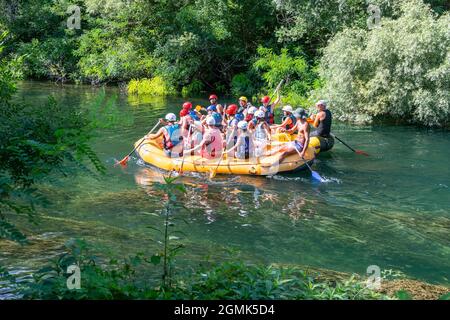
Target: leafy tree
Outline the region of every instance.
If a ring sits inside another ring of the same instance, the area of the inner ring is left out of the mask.
[[[337,34],[325,51],[321,67],[321,73],[326,85],[320,93],[332,103],[333,109],[340,119],[366,122],[378,117],[390,117],[429,126],[448,126],[450,122],[450,51],[450,35],[448,31],[449,14],[447,13],[439,17],[426,5],[418,0],[402,2],[400,19],[383,19],[381,28],[369,30],[351,28]]]

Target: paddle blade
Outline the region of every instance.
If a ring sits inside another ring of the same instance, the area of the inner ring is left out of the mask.
[[[366,156],[369,156],[369,154],[361,150],[355,150],[355,153]]]
[[[214,170],[211,170],[210,173],[209,178],[212,179],[216,176],[216,172],[218,171]]]
[[[127,165],[128,159],[129,161],[129,156],[126,156],[126,157],[116,163],[116,166],[120,164],[121,166],[126,167]]]
[[[315,171],[311,170],[312,176],[314,179],[320,182],[323,182],[324,181],[322,177]]]

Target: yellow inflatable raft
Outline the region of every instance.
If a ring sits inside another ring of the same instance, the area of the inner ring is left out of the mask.
[[[146,163],[168,171],[179,171],[182,164],[182,171],[199,172],[205,172],[209,173],[213,171],[219,174],[250,175],[263,175],[261,176],[272,175],[281,172],[287,172],[306,168],[305,162],[312,164],[315,157],[315,147],[310,145],[305,154],[305,160],[301,159],[298,154],[289,155],[280,165],[278,162],[279,152],[273,155],[247,160],[247,161],[234,158],[228,158],[225,154],[219,165],[219,159],[208,160],[197,155],[191,156],[186,155],[183,162],[182,158],[171,158],[166,156],[162,149],[162,138],[154,140],[146,140],[135,150],[140,158]],[[279,142],[269,145],[268,149],[277,150],[274,148],[279,148],[282,143]],[[138,140],[134,146],[138,146],[142,140]]]

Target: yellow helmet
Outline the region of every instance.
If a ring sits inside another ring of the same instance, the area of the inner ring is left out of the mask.
[[[238,99],[244,101],[245,101],[246,104],[248,102],[247,97],[243,96],[242,96]]]

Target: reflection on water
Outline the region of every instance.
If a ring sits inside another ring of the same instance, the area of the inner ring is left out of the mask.
[[[180,257],[183,262],[194,264],[208,255],[217,261],[226,258],[225,250],[238,249],[243,259],[256,262],[299,264],[363,274],[369,265],[378,265],[382,269],[396,269],[419,279],[448,284],[450,265],[450,192],[449,183],[450,133],[427,131],[411,127],[357,127],[335,124],[334,132],[351,145],[368,152],[371,157],[362,157],[354,154],[338,143],[330,153],[321,155],[312,168],[327,179],[327,183],[316,183],[307,171],[263,177],[241,176],[217,176],[212,180],[205,174],[184,172],[179,181],[186,184],[187,192],[182,199],[186,209],[176,213],[189,223],[176,226],[188,235],[182,240],[187,248]],[[63,242],[70,237],[84,237],[99,249],[122,257],[140,251],[152,252],[156,250],[147,226],[161,226],[162,194],[153,185],[163,182],[163,172],[156,168],[144,166],[137,158],[131,158],[128,168],[114,167],[115,159],[120,159],[131,150],[134,142],[148,131],[159,117],[168,112],[176,112],[182,98],[153,99],[137,99],[119,95],[118,105],[134,117],[134,125],[117,130],[102,131],[94,143],[94,148],[108,167],[108,174],[100,179],[82,174],[46,185],[52,206],[42,209],[41,223],[36,227],[20,221],[28,232],[35,235],[31,246],[20,247],[0,241],[0,262],[14,270],[32,270],[61,250]],[[39,83],[25,83],[17,98],[32,102],[42,100],[51,93],[64,103],[86,104],[94,99],[96,90],[86,87],[67,86],[62,89]],[[203,104],[207,101],[194,99],[193,104]],[[116,93],[113,88],[108,88],[107,95]]]

